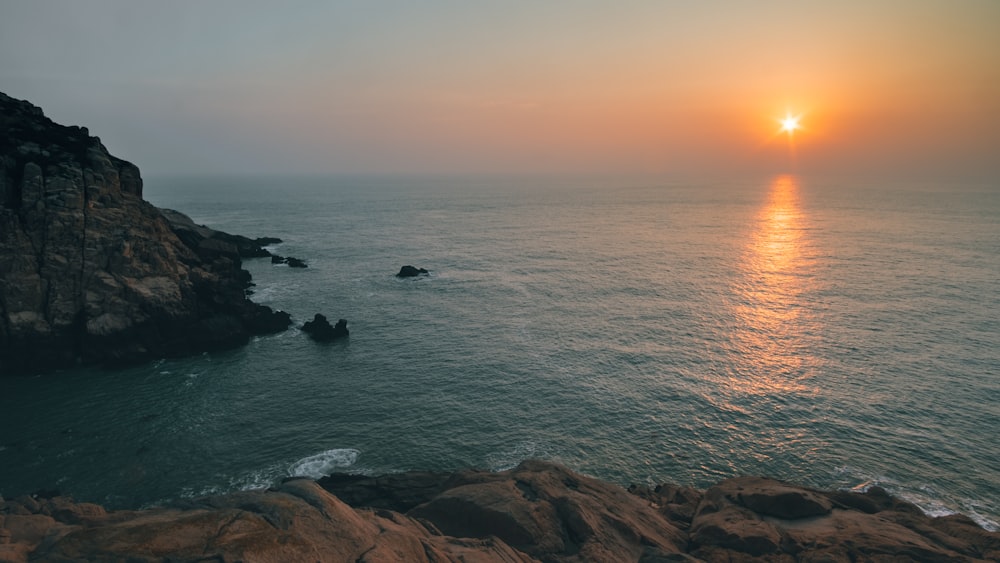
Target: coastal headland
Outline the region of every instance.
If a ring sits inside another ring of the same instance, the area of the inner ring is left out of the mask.
[[[110,155],[98,137],[91,136],[86,128],[55,124],[36,106],[0,93],[0,375],[47,370],[84,364],[120,364],[244,345],[252,335],[283,331],[290,323],[289,315],[249,301],[246,294],[251,275],[241,268],[242,257],[268,255],[257,241],[198,226],[181,213],[158,209],[142,199],[142,180],[137,166]]]

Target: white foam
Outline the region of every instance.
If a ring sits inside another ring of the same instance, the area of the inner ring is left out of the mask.
[[[356,462],[361,452],[355,449],[347,448],[343,449],[333,449],[298,460],[290,466],[288,472],[290,476],[303,476],[315,479],[328,475],[338,469],[349,467]]]
[[[534,442],[527,441],[516,444],[512,449],[504,451],[491,453],[486,456],[486,461],[487,467],[490,471],[497,472],[509,470],[514,468],[527,459],[540,458],[544,459],[549,457],[548,451],[544,446]]]
[[[275,467],[250,472],[238,478],[230,480],[230,489],[234,489],[242,491],[257,490],[263,490],[275,484]]]
[[[185,487],[179,493],[180,498],[198,498],[229,493],[233,491],[241,491],[262,490],[275,485],[283,477],[281,464],[272,464],[266,467],[229,478],[226,485],[216,483],[199,488]],[[160,505],[165,501],[157,501],[144,506],[144,508]]]
[[[269,301],[274,299],[277,290],[272,286],[260,288],[255,287],[254,292],[250,297],[252,301],[256,302]]]
[[[983,515],[976,509],[980,507],[980,503],[972,502],[970,506],[963,507],[964,513],[974,520],[979,525],[988,531],[992,532],[996,532],[1000,531],[1000,522],[991,519]]]
[[[989,518],[980,513],[979,509],[984,506],[981,502],[965,499],[948,499],[929,484],[908,487],[886,476],[873,475],[853,467],[845,466],[836,469],[837,473],[865,480],[854,486],[840,488],[840,490],[858,493],[866,493],[874,486],[881,487],[893,496],[911,503],[918,507],[922,512],[928,516],[936,518],[956,514],[963,514],[971,518],[980,526],[989,531],[1000,531],[1000,523]]]

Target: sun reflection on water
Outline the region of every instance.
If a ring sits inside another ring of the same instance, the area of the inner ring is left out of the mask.
[[[744,253],[742,278],[735,288],[733,340],[738,360],[730,374],[729,385],[731,391],[744,394],[765,395],[811,392],[808,380],[813,376],[816,366],[808,344],[811,337],[816,335],[817,321],[804,301],[805,295],[815,285],[814,257],[808,236],[808,219],[801,210],[799,181],[792,175],[782,175],[772,180],[767,200],[757,217]]]

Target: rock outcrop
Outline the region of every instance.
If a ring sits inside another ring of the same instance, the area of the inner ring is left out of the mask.
[[[409,277],[415,277],[423,275],[429,275],[429,271],[423,268],[418,268],[411,265],[404,265],[396,275],[396,277],[404,278]]]
[[[7,535],[0,535],[0,561],[288,561],[371,562],[494,561],[519,562],[531,560],[500,541],[446,537],[416,520],[389,511],[354,510],[310,480],[296,478],[268,491],[252,491],[191,501],[171,507],[132,512],[126,511],[107,513],[93,505],[75,505],[62,498],[43,502],[6,502],[0,525]]]
[[[21,497],[0,503],[0,561],[165,561],[172,560],[265,561],[566,561],[852,562],[859,561],[997,561],[1000,556],[1000,533],[986,531],[962,515],[934,518],[876,488],[864,493],[824,492],[755,477],[730,479],[705,491],[673,485],[622,489],[548,462],[526,461],[514,470],[496,473],[469,470],[452,473],[414,472],[378,477],[335,475],[316,481],[295,477],[268,491],[251,491],[187,501],[148,510],[106,512],[102,507],[61,497]]]
[[[274,254],[270,254],[272,264],[285,264],[292,268],[307,268],[308,266],[305,260],[293,257],[286,257]]]
[[[84,128],[55,125],[38,107],[0,93],[0,375],[91,363],[123,363],[234,346],[247,342],[251,335],[285,329],[291,319],[246,299],[249,276],[241,267],[241,242],[250,240],[199,227],[181,214],[161,211],[142,199],[142,182],[138,167],[109,154],[98,138]]]
[[[262,237],[253,239],[240,235],[235,235],[215,230],[203,225],[198,225],[189,217],[181,212],[169,209],[159,208],[161,213],[167,220],[174,233],[188,246],[196,250],[204,249],[211,245],[224,245],[237,253],[242,258],[253,258],[274,256],[263,247],[265,246],[281,243],[281,239],[273,237]]]
[[[347,327],[347,321],[344,319],[339,319],[335,326],[331,326],[328,320],[324,315],[317,313],[312,321],[307,321],[300,329],[309,335],[314,340],[320,342],[328,342],[337,339],[349,336],[349,331]]]

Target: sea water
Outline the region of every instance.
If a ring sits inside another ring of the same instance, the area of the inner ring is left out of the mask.
[[[730,476],[760,474],[827,489],[879,485],[935,514],[966,513],[991,530],[1000,527],[1000,192],[996,186],[870,182],[779,176],[731,182],[651,182],[434,178],[151,178],[145,184],[148,201],[187,213],[199,223],[237,234],[281,237],[273,252],[307,260],[309,268],[295,269],[259,258],[244,261],[255,282],[253,300],[291,313],[294,327],[232,351],[156,361],[121,370],[83,369],[0,380],[0,495],[52,488],[113,507],[142,507],[175,498],[267,486],[289,475],[319,476],[335,471],[375,474],[413,469],[510,468],[525,458],[544,458],[619,484],[672,482],[703,487]],[[296,328],[316,313],[349,321],[349,340],[317,344]],[[405,263],[431,270],[428,276],[404,280],[393,276]]]

